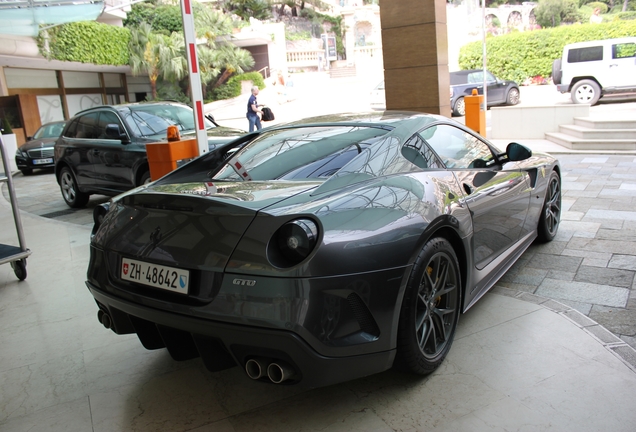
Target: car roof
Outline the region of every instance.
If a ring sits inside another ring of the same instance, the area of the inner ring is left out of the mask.
[[[136,102],[128,103],[113,105],[105,104],[107,105],[100,105],[89,108],[79,111],[72,116],[74,117],[81,114],[89,113],[90,111],[108,109],[119,111],[119,110],[129,108],[141,106],[147,106],[170,105],[189,106],[180,102],[174,101],[145,101],[143,102]]]
[[[375,127],[384,127],[392,129],[415,119],[420,119],[422,125],[442,120],[448,120],[447,118],[437,115],[417,112],[405,111],[388,111],[377,111],[357,113],[341,113],[317,116],[296,121],[280,124],[271,128],[286,127],[296,127],[305,125],[309,126],[328,125],[349,125]]]
[[[636,43],[636,37],[624,37],[622,38],[618,38],[597,40],[580,42],[573,43],[565,45],[564,49],[579,48],[596,46],[605,44],[620,43]]]

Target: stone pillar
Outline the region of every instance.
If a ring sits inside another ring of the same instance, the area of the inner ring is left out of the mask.
[[[446,0],[380,0],[380,6],[386,99],[387,109],[406,110],[439,114],[451,117],[448,57],[448,41],[446,17]]]

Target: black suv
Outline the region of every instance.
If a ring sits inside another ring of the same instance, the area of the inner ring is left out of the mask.
[[[68,121],[64,130],[54,146],[55,174],[65,202],[71,207],[84,207],[88,201],[90,194],[116,195],[150,181],[150,175],[146,152],[145,144],[165,140],[167,127],[174,124],[178,126],[183,139],[195,134],[194,113],[189,106],[174,102],[150,102],[96,107],[81,111]],[[218,126],[210,115],[205,120],[210,150],[220,145],[228,142],[245,133],[244,131]]]

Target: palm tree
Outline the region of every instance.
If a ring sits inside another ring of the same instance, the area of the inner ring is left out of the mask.
[[[228,44],[216,48],[218,49],[214,51],[215,57],[214,64],[223,69],[223,73],[217,80],[214,85],[215,88],[223,84],[233,73],[243,73],[245,70],[254,66],[255,62],[250,52],[235,46]]]
[[[153,100],[157,98],[156,82],[160,75],[168,79],[180,79],[185,75],[184,59],[180,54],[179,37],[174,37],[175,33],[170,37],[153,32],[151,26],[147,23],[142,23],[139,27],[131,30],[131,40],[129,44],[130,54],[130,64],[133,75],[147,74],[151,87]]]

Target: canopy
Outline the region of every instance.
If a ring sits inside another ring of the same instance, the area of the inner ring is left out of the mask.
[[[96,20],[104,9],[104,0],[59,0],[55,1],[49,0],[0,0],[0,34],[7,34],[37,37],[40,29],[40,25],[52,25],[80,21]]]

